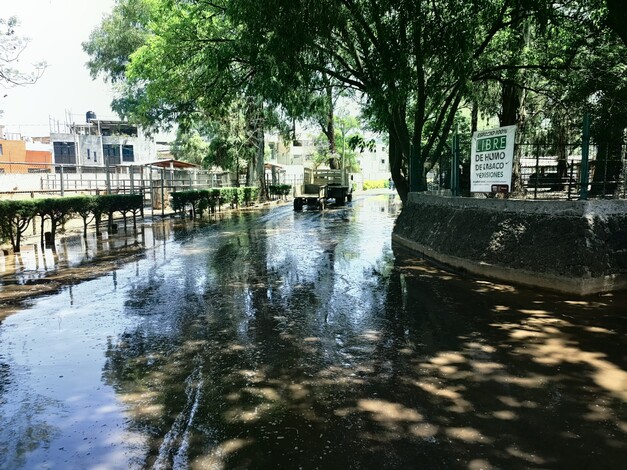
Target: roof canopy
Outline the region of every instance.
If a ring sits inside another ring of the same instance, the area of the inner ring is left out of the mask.
[[[171,159],[166,159],[147,163],[144,165],[149,166],[171,169],[192,168],[201,168],[198,165],[183,161]]]

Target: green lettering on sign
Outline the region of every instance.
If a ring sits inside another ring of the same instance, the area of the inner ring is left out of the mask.
[[[498,150],[502,150],[506,148],[507,143],[507,139],[505,135],[502,136],[485,138],[477,140],[477,152],[482,152]]]

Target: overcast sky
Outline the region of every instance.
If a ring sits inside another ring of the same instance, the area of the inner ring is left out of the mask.
[[[82,50],[81,43],[87,40],[90,33],[113,8],[115,0],[0,0],[0,17],[5,19],[11,16],[17,16],[21,23],[18,32],[31,40],[20,61],[20,67],[28,70],[31,64],[46,60],[48,67],[36,84],[8,89],[0,88],[0,109],[4,111],[0,123],[5,125],[8,132],[18,132],[25,136],[40,136],[49,134],[49,116],[64,122],[66,111],[72,112],[74,122],[84,122],[86,111],[94,111],[99,119],[118,119],[109,106],[113,96],[111,88],[100,79],[93,82],[85,65],[89,57]]]

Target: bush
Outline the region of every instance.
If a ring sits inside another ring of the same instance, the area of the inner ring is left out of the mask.
[[[376,189],[389,188],[389,181],[387,180],[366,180],[363,184],[363,190]]]
[[[292,190],[292,186],[290,185],[284,184],[280,184],[278,185],[270,185],[269,184],[268,189],[270,196],[280,196],[284,197],[289,195],[290,194]]]
[[[10,239],[13,250],[17,253],[20,252],[21,238],[33,219],[38,213],[39,208],[37,202],[30,200],[12,200],[8,201],[0,201],[0,230],[3,239]]]
[[[202,216],[203,212],[208,209],[212,212],[226,203],[233,207],[245,206],[253,204],[259,197],[259,188],[255,187],[227,187],[208,190],[193,190],[176,192],[171,195],[172,199],[171,204],[174,211],[183,214],[190,205],[192,212],[192,217]]]

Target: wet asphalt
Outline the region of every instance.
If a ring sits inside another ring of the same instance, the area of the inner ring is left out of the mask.
[[[5,469],[266,469],[411,469],[624,468],[627,454],[627,296],[623,293],[581,298],[523,288],[447,272],[391,244],[391,231],[401,203],[393,194],[358,197],[346,206],[296,212],[289,206],[227,214],[201,221],[165,220],[143,225],[139,233],[121,233],[102,240],[68,237],[56,255],[26,247],[19,262],[5,261],[0,270],[2,285],[35,283],[60,267],[82,269],[75,281],[15,305],[0,323],[0,468]],[[101,255],[134,246],[133,255],[96,271],[89,264]]]

